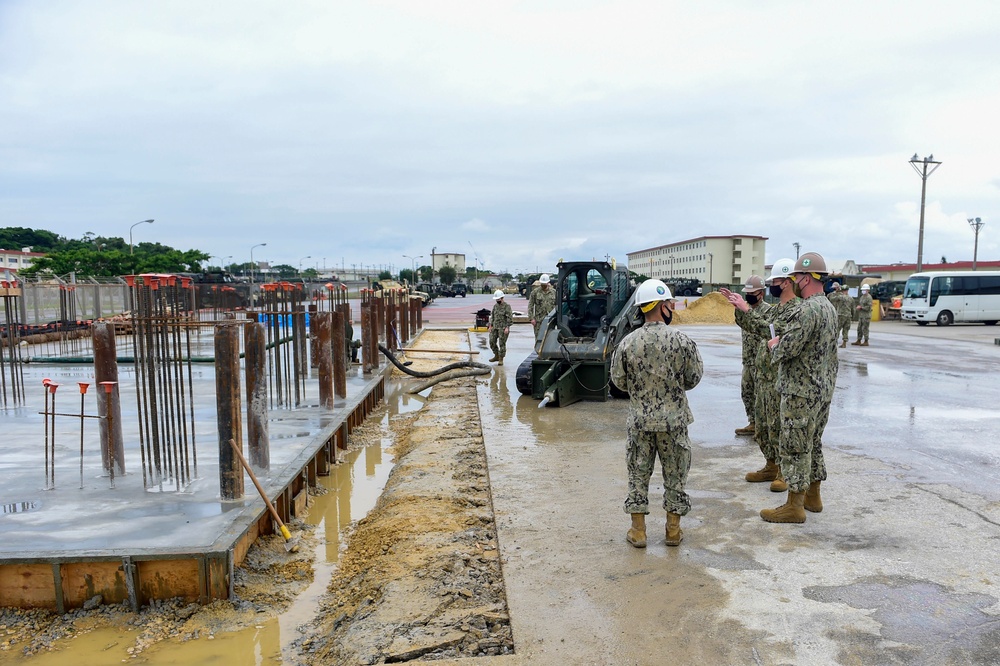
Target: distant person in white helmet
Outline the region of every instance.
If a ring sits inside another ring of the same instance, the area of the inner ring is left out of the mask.
[[[528,305],[528,316],[534,329],[536,352],[538,347],[539,334],[542,321],[555,307],[555,290],[551,287],[549,274],[542,274],[538,280],[539,284],[538,288],[532,289]]]
[[[774,509],[761,510],[760,515],[765,521],[775,523],[802,523],[806,521],[806,511],[817,513],[823,510],[819,486],[827,477],[822,448],[822,437],[829,415],[839,364],[837,354],[837,312],[824,293],[824,277],[829,274],[824,257],[814,252],[806,252],[799,257],[792,271],[795,290],[802,300],[791,310],[783,330],[767,343],[778,369],[776,386],[780,396],[780,413],[781,431],[779,445],[780,464],[783,477],[789,488],[786,503]]]
[[[651,279],[640,284],[635,293],[635,303],[644,314],[644,326],[626,336],[617,347],[612,357],[611,378],[616,386],[629,393],[630,405],[627,426],[627,456],[628,492],[624,508],[631,516],[631,526],[626,535],[627,542],[638,549],[646,547],[645,515],[649,513],[648,491],[655,460],[659,457],[664,483],[663,506],[667,513],[666,546],[679,546],[683,537],[679,519],[690,511],[690,500],[684,489],[691,461],[691,449],[687,427],[694,420],[685,393],[697,386],[703,376],[703,364],[696,345],[687,335],[668,325],[672,318],[673,302],[669,288],[661,280]]]
[[[857,337],[856,341],[851,345],[858,346],[869,346],[869,332],[873,306],[873,299],[870,293],[870,287],[867,283],[861,286],[861,291],[856,308],[858,314]]]
[[[755,428],[754,437],[765,460],[765,467],[746,473],[745,480],[752,483],[770,482],[770,491],[775,492],[785,492],[788,488],[783,479],[780,467],[780,398],[776,386],[777,369],[766,343],[774,335],[780,335],[787,327],[789,314],[798,302],[790,275],[795,264],[795,259],[783,258],[773,264],[770,275],[766,281],[770,295],[779,299],[779,303],[765,311],[753,311],[740,295],[726,290],[725,296],[737,309],[737,313],[745,311],[745,316],[736,315],[741,326],[754,328],[759,339],[759,348],[755,358]]]
[[[511,306],[504,301],[505,293],[498,288],[493,295],[495,303],[490,316],[488,327],[490,348],[493,352],[493,356],[488,362],[495,362],[499,365],[503,365],[503,360],[506,354],[506,342],[508,338],[510,326],[513,322],[513,316]]]

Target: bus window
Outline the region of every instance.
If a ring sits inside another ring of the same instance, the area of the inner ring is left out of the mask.
[[[922,299],[927,297],[927,290],[929,278],[925,277],[912,277],[906,281],[903,299],[916,298]]]

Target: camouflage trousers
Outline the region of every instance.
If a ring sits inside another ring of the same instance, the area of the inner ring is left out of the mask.
[[[838,317],[838,324],[840,333],[844,342],[848,341],[851,327],[851,317],[844,315]]]
[[[663,432],[656,432],[639,430],[630,425],[628,429],[627,459],[628,493],[624,508],[626,513],[649,514],[648,490],[656,458],[660,460],[664,486],[663,508],[669,513],[684,515],[690,511],[690,500],[684,488],[691,461],[690,443],[686,425]]]
[[[782,474],[791,492],[804,492],[813,481],[825,481],[827,474],[822,449],[822,436],[830,414],[830,401],[815,401],[795,395],[782,395],[780,399],[780,420],[781,426],[778,453]]]
[[[755,373],[750,365],[743,365],[741,384],[741,396],[745,409],[747,415],[748,421],[753,422],[755,413],[755,394],[754,377]]]
[[[533,326],[534,330],[534,347],[537,352],[540,346],[539,341],[539,334],[541,330],[542,326],[542,320],[537,320]]]
[[[509,328],[505,333],[504,329],[491,328],[489,336],[489,345],[491,350],[497,358],[502,360],[506,354],[506,344],[509,334]]]
[[[870,319],[866,318],[859,318],[857,329],[857,341],[868,341],[869,337]]]
[[[755,407],[755,430],[754,437],[763,455],[766,460],[778,460],[778,445],[780,438],[780,396],[775,387],[774,381],[761,379],[757,383],[755,393],[756,398]]]

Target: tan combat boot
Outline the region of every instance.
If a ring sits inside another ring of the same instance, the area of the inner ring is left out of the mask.
[[[666,538],[666,546],[679,546],[683,538],[683,532],[680,528],[680,515],[675,513],[667,513]]]
[[[868,340],[866,340],[859,345],[861,346],[869,346],[869,344]]]
[[[773,481],[780,476],[780,470],[774,460],[767,460],[764,467],[756,471],[747,473],[745,476],[746,482],[756,483]]]
[[[646,542],[645,515],[640,513],[631,513],[632,526],[628,531],[626,537],[628,543],[637,548],[646,548]]]
[[[840,348],[846,348],[847,344],[847,339],[843,340],[840,346]]]
[[[852,346],[859,346],[863,343],[859,340],[854,341],[856,342],[851,343]]]
[[[502,357],[497,360],[497,364],[498,366],[502,366],[503,364],[503,359]]]
[[[755,424],[751,421],[747,426],[735,429],[735,434],[743,436],[744,435],[751,435],[751,436],[755,434]]]
[[[821,481],[813,481],[810,485],[806,492],[803,507],[807,510],[814,513],[822,512],[823,508],[820,492]]]
[[[488,362],[496,362],[498,359],[499,358],[495,355],[491,357]]]
[[[805,493],[797,493],[789,491],[786,503],[774,509],[766,509],[761,511],[760,514],[763,520],[774,523],[803,523],[807,520],[803,505]]]
[[[771,492],[784,492],[788,490],[788,486],[779,468],[777,476],[771,483],[769,488]]]

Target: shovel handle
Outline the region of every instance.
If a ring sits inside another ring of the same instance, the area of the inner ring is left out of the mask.
[[[290,534],[270,500],[268,498],[260,483],[242,453],[240,448],[233,439],[229,439],[229,443],[235,452],[243,467],[249,475],[256,488],[279,527],[283,535],[286,539],[290,538]]]

